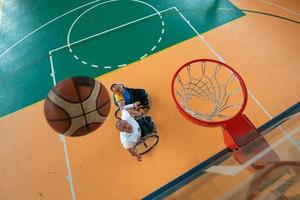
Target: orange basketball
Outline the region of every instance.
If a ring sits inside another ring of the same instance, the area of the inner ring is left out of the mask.
[[[80,136],[88,134],[100,127],[102,125],[109,113],[111,104],[109,94],[106,88],[100,83],[94,79],[89,77],[71,77],[73,78],[65,79],[58,84],[48,93],[48,97],[45,101],[44,107],[44,111],[48,124],[56,131],[66,136]]]

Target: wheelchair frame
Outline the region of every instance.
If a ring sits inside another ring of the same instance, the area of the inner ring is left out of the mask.
[[[153,121],[154,128],[155,127],[153,131],[151,133],[147,133],[145,136],[141,137],[137,143],[134,147],[135,151],[140,155],[142,155],[148,152],[155,146],[156,146],[159,140],[158,130],[156,125]]]

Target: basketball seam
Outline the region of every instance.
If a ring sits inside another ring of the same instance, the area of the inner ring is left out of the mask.
[[[83,102],[90,98],[93,93],[94,87],[95,89],[96,81],[94,81],[93,84],[92,89],[93,87],[92,93],[91,91],[87,98],[83,100]],[[100,91],[101,89],[101,83],[100,85]]]
[[[65,98],[58,93],[53,89],[52,91],[58,96],[64,100],[69,103],[80,103],[80,99],[79,101],[72,101],[68,99]]]
[[[73,134],[71,136],[73,137],[80,136],[82,135],[76,135],[76,133],[82,128],[87,126],[85,125],[83,126],[82,126],[75,130]],[[103,124],[100,122],[91,122],[93,123],[89,123],[92,124]],[[88,131],[89,131],[89,130],[88,129]]]
[[[56,120],[58,121],[68,121],[68,127],[62,132],[64,132],[70,128],[71,126],[71,122],[72,118],[70,116],[68,112],[67,112],[60,106],[54,102],[48,97],[47,98],[46,102],[47,101],[56,106],[65,112],[63,113],[65,114],[69,117],[65,118],[64,119],[64,120]],[[46,118],[48,122],[50,122],[57,121],[55,120],[50,120],[47,118]]]
[[[85,126],[87,130],[88,132],[89,130],[88,124],[87,120],[86,115],[83,104],[81,103],[83,103],[81,97],[80,93],[78,89],[78,87],[79,87],[73,77],[72,80],[72,81],[75,87],[75,90],[77,94],[80,101],[79,103],[81,107],[82,111],[82,115],[80,116],[83,116],[85,121]]]
[[[68,125],[68,127],[61,131],[59,132],[64,133],[70,129],[72,125],[71,120],[64,120],[67,121]],[[48,119],[48,122],[50,126],[52,125],[49,123],[49,122],[53,122],[54,121],[49,121]],[[55,129],[55,128],[54,127],[54,129]]]
[[[54,102],[48,97],[47,97],[46,101],[47,101],[58,107],[62,110],[63,110],[64,114],[65,114],[69,117],[65,118],[64,119],[64,120],[71,119],[71,118],[68,112],[63,108],[59,105]],[[46,118],[47,120],[49,119],[47,118]]]
[[[83,116],[82,114],[80,115],[78,115],[73,117],[58,119],[46,119],[49,121],[62,121],[72,119],[70,120]],[[110,101],[109,98],[105,103],[100,106],[95,108],[95,109],[90,111],[84,114],[86,114],[86,115],[96,111],[99,111],[97,110],[107,105]],[[102,115],[102,114],[98,112],[101,116],[105,117],[109,115]]]
[[[107,101],[100,106],[98,106],[100,107],[96,109],[99,115],[105,117],[107,117],[109,113],[109,111],[107,115],[103,115],[99,110],[101,108],[107,105],[110,101],[110,99],[107,100]]]
[[[100,82],[100,89],[99,89],[96,101],[97,103],[98,101],[99,100],[102,88],[102,84]],[[107,105],[107,102],[103,104],[98,108],[96,109],[98,114],[102,116],[102,115],[99,111],[98,109],[102,108],[106,103]],[[105,89],[104,92],[106,92]]]
[[[67,113],[68,118],[64,118],[66,119],[62,121],[67,121],[68,125],[67,128],[66,128],[62,131],[60,132],[65,132],[70,129],[71,125],[72,125],[71,121],[71,117],[70,117],[69,113],[65,112],[66,115]],[[54,102],[53,103],[51,99],[47,98],[49,101],[50,102],[54,104],[54,105],[58,107],[64,111],[66,111],[64,109],[55,103]],[[50,122],[54,122],[51,120],[49,120],[46,118],[50,126],[52,127],[50,123]],[[55,129],[54,126],[53,128]]]
[[[98,100],[100,97],[101,92],[102,88],[102,84],[100,82],[100,88],[97,95],[96,102],[98,102]]]
[[[87,128],[85,124],[84,126],[80,127],[76,130],[73,132],[72,137],[80,136],[81,135],[76,135],[77,132],[81,129],[85,127],[86,128]],[[88,129],[88,131],[89,131],[89,130]]]

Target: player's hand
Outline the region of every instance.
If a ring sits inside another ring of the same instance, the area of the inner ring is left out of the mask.
[[[140,102],[138,100],[136,103],[135,101],[133,105],[135,109],[138,109],[140,104]]]
[[[136,156],[137,160],[138,161],[140,161],[138,162],[142,161],[142,157],[139,155]]]

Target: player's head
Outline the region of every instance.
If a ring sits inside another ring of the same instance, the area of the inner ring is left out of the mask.
[[[124,85],[120,83],[113,83],[110,88],[111,88],[111,91],[117,94],[122,94],[124,90]]]
[[[130,133],[132,132],[132,127],[127,121],[123,120],[118,120],[116,123],[116,128],[120,131]]]

